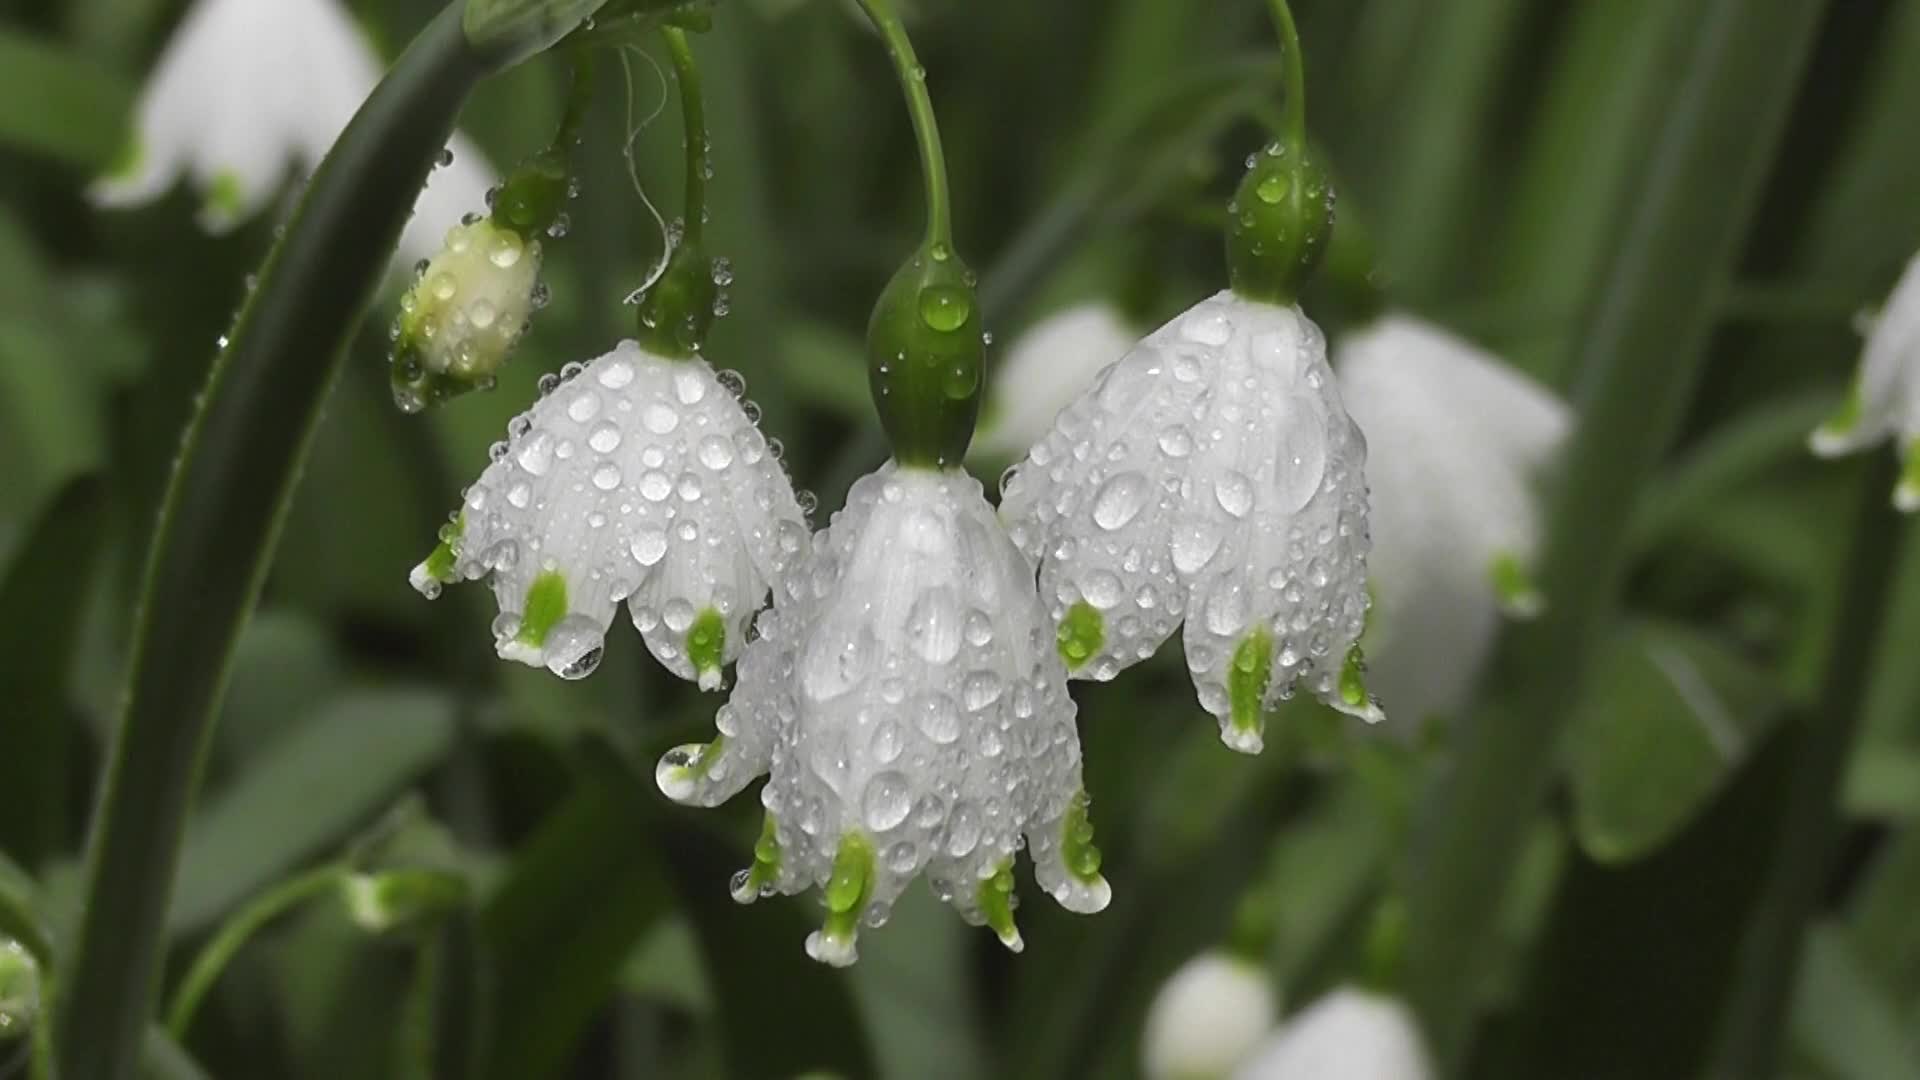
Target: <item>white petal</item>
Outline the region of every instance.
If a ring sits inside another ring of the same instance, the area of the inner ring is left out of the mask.
[[[1159,989],[1149,1009],[1143,1033],[1143,1067],[1148,1080],[1190,1080],[1197,1077],[1224,1077],[1249,1054],[1273,1025],[1276,1013],[1275,996],[1269,976],[1245,960],[1211,951],[1187,961]]]
[[[1870,446],[1896,432],[1908,441],[1920,435],[1920,254],[1910,261],[1869,331],[1849,405],[1858,411],[1843,424],[1831,421],[1815,431],[1810,441],[1812,449],[1821,456],[1838,456]]]
[[[1469,344],[1405,316],[1386,319],[1343,340],[1337,358],[1343,400],[1368,436],[1373,549],[1369,562],[1374,601],[1367,639],[1371,686],[1406,719],[1454,711],[1462,702],[1491,646],[1499,621],[1492,569],[1502,556],[1529,564],[1540,541],[1542,515],[1537,484],[1568,436],[1571,413],[1556,396]]]
[[[1089,303],[1062,310],[1036,323],[1012,343],[993,378],[989,401],[976,444],[983,453],[1004,458],[1020,455],[1046,435],[1057,414],[1091,385],[1096,375],[1130,351],[1136,337],[1112,307],[1102,303]]]
[[[1233,1075],[1235,1080],[1428,1080],[1436,1074],[1421,1035],[1409,1011],[1396,1000],[1351,989],[1337,989],[1282,1025]]]

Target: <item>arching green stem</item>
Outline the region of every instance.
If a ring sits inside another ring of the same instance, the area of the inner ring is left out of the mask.
[[[271,921],[309,899],[338,887],[348,874],[345,865],[331,863],[285,882],[254,900],[233,917],[199,953],[177,991],[167,1017],[167,1029],[176,1039],[184,1040],[200,1004],[233,957],[253,935]]]
[[[1293,151],[1303,151],[1306,145],[1304,69],[1301,44],[1287,0],[1269,0],[1280,41],[1285,73],[1285,99],[1281,125],[1275,134]]]
[[[563,153],[569,153],[580,141],[583,126],[590,108],[594,91],[595,59],[592,49],[575,49],[572,56],[573,66],[568,95],[560,123],[553,140],[553,148]]]
[[[902,23],[889,0],[858,0],[861,6],[883,39],[900,80],[910,113],[920,153],[927,208],[926,246],[930,249],[953,246],[946,166],[936,118],[925,81],[926,76]]]
[[[685,162],[686,168],[683,211],[685,241],[692,244],[699,244],[703,237],[706,208],[707,183],[710,166],[710,149],[699,73],[684,30],[669,26],[661,30],[668,47],[680,90],[686,146]]]

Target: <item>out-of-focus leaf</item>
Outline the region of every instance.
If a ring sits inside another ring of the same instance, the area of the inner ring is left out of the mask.
[[[1815,925],[1806,938],[1806,951],[1792,1003],[1789,1036],[1799,1057],[1812,1062],[1834,1080],[1915,1080],[1920,1077],[1920,1047],[1911,1024],[1865,970],[1856,947],[1844,927],[1832,924]]]
[[[0,579],[0,609],[11,614],[0,627],[0,700],[9,715],[4,734],[5,752],[0,754],[0,786],[7,810],[0,814],[0,849],[32,866],[65,846],[70,815],[68,749],[73,736],[69,689],[75,648],[90,589],[103,528],[105,489],[96,479],[83,479],[70,484],[46,511],[22,554]]]
[[[247,626],[236,649],[233,674],[223,706],[218,735],[219,753],[230,760],[243,760],[300,721],[312,710],[314,703],[327,700],[343,685],[346,675],[324,627],[307,616],[291,611],[277,609],[259,613]]]
[[[1576,834],[1587,855],[1603,863],[1629,862],[1661,846],[1702,809],[1781,715],[1784,698],[1765,672],[1714,641],[1676,626],[1642,622],[1613,638],[1596,666],[1595,678],[1575,717],[1569,752]]]
[[[1854,754],[1845,783],[1843,799],[1846,811],[1851,816],[1879,821],[1920,822],[1920,747],[1877,745],[1870,740],[1862,743]]]
[[[812,961],[803,943],[815,924],[803,913],[812,907],[792,900],[764,900],[752,905],[736,905],[727,894],[732,872],[751,861],[748,851],[726,849],[702,829],[663,829],[672,886],[695,929],[716,997],[721,1048],[731,1076],[794,1076],[822,1070],[848,1077],[876,1076],[875,1066],[845,972]]]
[[[796,398],[858,423],[866,423],[872,413],[864,346],[859,340],[834,328],[816,322],[796,321],[788,330],[783,341],[783,361],[787,382]]]
[[[148,1028],[142,1045],[140,1067],[143,1080],[211,1080],[206,1071],[176,1042],[158,1025]]]
[[[1876,983],[1883,986],[1913,1015],[1920,1015],[1920,919],[1914,919],[1914,911],[1920,908],[1920,826],[1909,825],[1890,838],[1872,866],[1852,905],[1850,924],[1861,962],[1870,969]]]
[[[20,942],[41,964],[50,966],[53,936],[36,905],[35,886],[31,878],[0,851],[0,937],[9,937]]]
[[[852,991],[873,1042],[879,1076],[958,1080],[990,1074],[977,1013],[971,948],[979,943],[979,931],[960,920],[927,889],[913,888],[899,898],[885,930],[862,937],[860,962],[851,970]]]
[[[559,1074],[578,1038],[603,1004],[634,944],[658,921],[668,904],[668,889],[648,837],[656,830],[646,790],[603,746],[585,765],[576,791],[528,841],[484,909],[481,925],[492,982],[490,1000],[497,1023],[485,1057],[487,1078],[510,1080]]]
[[[425,690],[351,691],[319,708],[243,770],[231,785],[213,793],[189,824],[176,893],[167,923],[174,935],[198,929],[305,860],[342,842],[448,750],[455,736],[455,706],[442,692]]]
[[[96,382],[87,366],[72,361],[69,343],[46,324],[12,318],[0,320],[0,459],[8,463],[11,487],[6,502],[30,511],[67,479],[99,464],[104,453],[105,437]]]
[[[0,29],[0,143],[89,171],[105,169],[124,152],[126,119],[132,100],[132,89],[117,76],[50,42],[33,39],[10,30]]]
[[[684,918],[675,916],[661,921],[642,939],[623,964],[619,976],[619,985],[627,993],[672,1005],[703,1017],[712,1012],[714,1001],[691,928]]]

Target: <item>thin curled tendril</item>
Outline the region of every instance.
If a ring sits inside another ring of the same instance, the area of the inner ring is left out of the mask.
[[[634,150],[639,135],[659,117],[666,107],[669,90],[664,70],[650,55],[636,45],[627,45],[618,50],[626,87],[627,135],[622,149],[630,182],[640,201],[654,221],[662,238],[662,250],[642,284],[624,298],[623,304],[636,305],[665,273],[676,244],[663,216],[648,195],[638,173]],[[643,59],[652,70],[659,87],[659,97],[652,111],[636,123],[634,118],[636,91],[630,53]]]

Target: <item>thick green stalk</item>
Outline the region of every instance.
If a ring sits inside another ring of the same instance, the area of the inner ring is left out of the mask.
[[[1806,930],[1817,911],[1841,840],[1840,787],[1865,709],[1877,644],[1886,621],[1903,532],[1886,496],[1896,477],[1893,455],[1877,452],[1861,492],[1861,508],[1844,564],[1844,583],[1828,648],[1817,708],[1802,721],[1810,723],[1788,792],[1783,833],[1777,839],[1757,913],[1747,932],[1726,1013],[1721,1020],[1713,1078],[1773,1076]]]
[[[490,68],[461,31],[462,4],[452,4],[416,38],[352,121],[312,181],[214,366],[172,475],[147,567],[144,596],[134,631],[125,699],[109,754],[90,845],[81,927],[62,974],[61,1068],[68,1080],[124,1080],[135,1073],[163,946],[162,928],[188,810],[237,637],[262,585],[292,488],[342,352],[385,270],[397,237],[470,89]]]
[[[1716,298],[1731,276],[1778,148],[1800,74],[1825,10],[1824,0],[1789,0],[1755,9],[1739,0],[1713,0],[1685,64],[1689,74],[1656,133],[1649,172],[1626,216],[1624,236],[1581,335],[1580,368],[1590,380],[1553,509],[1541,576],[1552,604],[1543,618],[1502,638],[1493,671],[1494,705],[1462,727],[1455,768],[1425,816],[1433,825],[1422,846],[1410,900],[1407,987],[1445,1058],[1463,1049],[1484,979],[1493,925],[1529,824],[1553,778],[1559,738],[1581,690],[1587,657],[1610,615],[1627,567],[1632,506],[1678,429],[1703,367]]]
[[[947,171],[936,119],[926,84],[926,72],[917,57],[904,26],[889,0],[857,0],[884,41],[901,83],[911,116],[920,154],[927,207],[926,247],[931,249],[938,245],[953,246]]]

